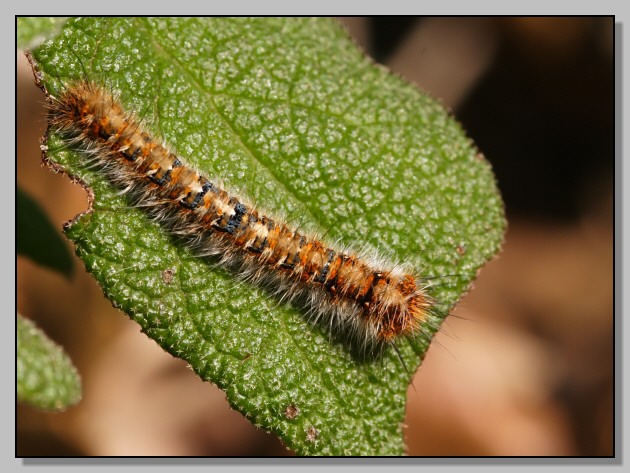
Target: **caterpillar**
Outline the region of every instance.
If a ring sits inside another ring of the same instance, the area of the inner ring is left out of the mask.
[[[303,303],[310,317],[317,321],[324,320],[331,326],[339,327],[357,337],[365,347],[393,345],[398,338],[415,334],[434,304],[419,279],[401,267],[370,256],[335,247],[295,229],[281,219],[267,214],[225,189],[218,181],[205,176],[172,151],[169,146],[152,135],[135,113],[126,110],[116,95],[95,82],[81,80],[69,84],[55,97],[47,93],[49,128],[60,133],[72,145],[80,149],[115,186],[132,195],[136,203],[173,235],[183,237],[199,256],[213,258],[240,278],[272,289],[280,298]]]

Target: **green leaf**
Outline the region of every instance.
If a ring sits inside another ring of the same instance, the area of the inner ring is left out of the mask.
[[[17,221],[17,253],[30,258],[39,264],[57,271],[69,278],[73,272],[73,261],[72,256],[61,236],[37,202],[19,188],[17,188],[16,199]]]
[[[59,17],[16,17],[17,41],[17,46],[23,49],[30,48],[41,42],[47,38],[51,37],[57,33],[65,22],[67,18]]]
[[[89,18],[68,21],[58,38],[32,52],[43,82],[53,95],[76,79],[96,80],[117,92],[125,107],[141,116],[150,130],[171,145],[184,159],[210,176],[221,178],[234,189],[244,189],[257,206],[271,214],[287,216],[295,225],[325,233],[328,240],[355,248],[374,247],[394,261],[405,261],[425,276],[459,275],[435,279],[430,293],[438,302],[421,335],[397,342],[401,357],[411,370],[420,364],[433,334],[447,312],[468,288],[478,269],[497,252],[505,226],[502,203],[489,165],[439,104],[364,56],[336,23],[329,19],[213,18]],[[409,377],[393,349],[366,359],[355,356],[344,339],[331,339],[323,327],[311,324],[300,310],[280,303],[265,290],[239,282],[234,275],[192,254],[136,208],[78,153],[70,151],[58,135],[49,136],[49,159],[86,183],[94,192],[93,212],[80,215],[67,231],[79,255],[113,304],[124,311],[167,351],[188,361],[196,373],[225,390],[229,403],[257,425],[274,432],[300,455],[401,455],[404,451],[402,428]]]
[[[18,400],[46,410],[60,410],[77,403],[81,398],[81,381],[76,369],[64,351],[44,334],[34,323],[18,314],[17,319],[17,394]]]

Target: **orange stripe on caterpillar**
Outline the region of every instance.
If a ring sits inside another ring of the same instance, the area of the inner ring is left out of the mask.
[[[318,319],[324,317],[359,334],[366,344],[392,342],[398,337],[411,334],[418,329],[431,307],[431,302],[414,276],[393,265],[377,263],[366,257],[333,248],[315,238],[294,230],[280,220],[263,215],[187,164],[147,131],[133,113],[127,112],[111,93],[95,83],[82,81],[71,85],[57,97],[50,97],[49,125],[80,146],[100,167],[114,184],[130,191],[152,217],[163,223],[172,233],[188,237],[197,252],[203,256],[213,255],[243,278],[274,288],[281,296],[291,299],[301,297],[307,304],[311,315]]]

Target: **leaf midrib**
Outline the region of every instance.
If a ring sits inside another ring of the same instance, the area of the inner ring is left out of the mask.
[[[269,166],[265,165],[263,161],[259,159],[254,151],[248,147],[241,136],[221,112],[214,101],[214,95],[202,87],[198,80],[172,55],[155,38],[149,25],[144,25],[157,53],[160,53],[180,69],[189,81],[201,95],[206,96],[212,109],[230,131],[238,144],[245,153],[271,176],[277,185],[283,189],[286,194],[292,196],[308,214],[311,220],[321,225],[322,224],[311,211],[304,201],[292,192],[286,185],[272,170]],[[147,17],[139,20],[148,20]]]

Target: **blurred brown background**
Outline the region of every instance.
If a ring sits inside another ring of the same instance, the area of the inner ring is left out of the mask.
[[[501,255],[485,267],[471,292],[453,312],[467,320],[449,317],[409,390],[406,433],[409,455],[571,455],[604,456],[613,454],[613,336],[614,26],[612,18],[390,18],[341,18],[356,41],[368,54],[442,101],[450,109],[493,165],[506,205],[509,228]],[[31,318],[68,351],[84,380],[83,402],[63,413],[42,413],[18,404],[17,455],[290,455],[275,437],[256,429],[229,407],[221,390],[199,380],[182,361],[173,358],[139,332],[139,327],[111,306],[77,259],[71,282],[18,257],[18,311]],[[66,178],[40,167],[38,141],[45,127],[43,99],[22,56],[18,52],[18,184],[37,199],[58,226],[86,208],[85,192]]]

